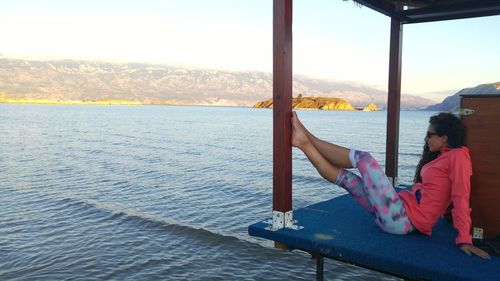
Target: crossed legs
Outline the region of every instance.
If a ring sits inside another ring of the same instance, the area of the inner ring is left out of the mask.
[[[298,118],[295,112],[292,112],[291,122],[292,128],[292,135],[291,144],[303,151],[309,160],[323,178],[344,188],[352,195],[361,206],[367,210],[374,216],[376,224],[384,231],[395,234],[405,234],[413,230],[402,201],[375,159],[367,152],[351,150],[319,139],[309,132],[303,125]],[[349,168],[356,168],[360,171],[361,177],[347,170]]]

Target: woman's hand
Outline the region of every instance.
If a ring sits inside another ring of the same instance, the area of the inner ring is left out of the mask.
[[[490,258],[489,254],[482,250],[470,244],[464,244],[459,246],[460,250],[467,254],[468,255],[474,254],[482,258],[486,259],[490,259]]]

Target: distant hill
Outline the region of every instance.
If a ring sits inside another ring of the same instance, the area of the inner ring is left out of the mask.
[[[252,71],[242,72],[185,68],[172,66],[134,63],[118,63],[64,60],[52,61],[30,61],[15,59],[0,58],[0,92],[4,92],[9,98],[30,100],[41,99],[59,101],[97,101],[108,100],[129,101],[146,103],[214,105],[252,106],[255,102],[272,98],[272,74]],[[294,96],[332,97],[345,99],[355,107],[363,107],[372,102],[382,109],[386,107],[387,93],[361,84],[335,82],[313,79],[299,76],[294,78],[293,87]],[[402,95],[401,109],[421,109],[433,103],[429,100],[409,95]]]
[[[500,94],[500,81],[495,83],[484,84],[471,88],[466,88],[459,91],[453,95],[446,98],[441,103],[429,106],[425,108],[425,110],[434,111],[439,111],[458,112],[460,107],[460,95],[477,95],[496,94]]]

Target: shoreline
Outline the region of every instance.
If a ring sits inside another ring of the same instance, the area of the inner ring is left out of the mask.
[[[91,105],[141,105],[144,103],[132,101],[118,100],[107,100],[89,101],[69,100],[63,101],[43,99],[18,99],[6,98],[4,99],[0,99],[0,103],[15,104],[58,104]]]
[[[0,99],[0,103],[9,104],[38,104],[61,105],[113,105],[136,106],[148,105],[169,106],[202,106],[225,107],[251,107],[249,106],[228,105],[212,104],[180,104],[164,102],[141,102],[137,101],[117,100],[109,100],[87,101],[69,100],[63,101],[39,99],[12,99]]]
[[[38,104],[53,105],[80,105],[119,106],[146,106],[150,105],[161,106],[191,106],[214,107],[234,107],[251,108],[259,110],[272,109],[267,107],[256,107],[249,105],[233,105],[211,104],[182,104],[163,102],[145,102],[121,100],[105,100],[89,101],[69,100],[57,101],[59,100],[37,99],[23,99],[1,98],[0,96],[0,104],[33,104],[40,105]],[[349,110],[331,109],[307,108],[295,108],[292,110],[319,111],[364,111],[368,112],[385,111],[385,109],[371,110],[364,110],[361,108],[357,108]],[[413,109],[408,111],[414,111]]]

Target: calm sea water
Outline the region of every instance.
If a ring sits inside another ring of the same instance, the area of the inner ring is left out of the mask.
[[[272,111],[246,108],[198,107],[21,105],[0,104],[0,280],[304,280],[314,280],[316,263],[306,253],[275,250],[270,242],[247,235],[247,226],[271,215],[272,195]],[[307,127],[319,137],[347,146],[369,151],[384,164],[386,112],[299,111],[299,116]],[[346,193],[339,188],[322,180],[301,152],[293,149],[294,209]],[[410,183],[420,154],[430,112],[401,112],[401,125],[399,171],[400,181]],[[325,280],[397,280],[390,276],[325,259]]]

